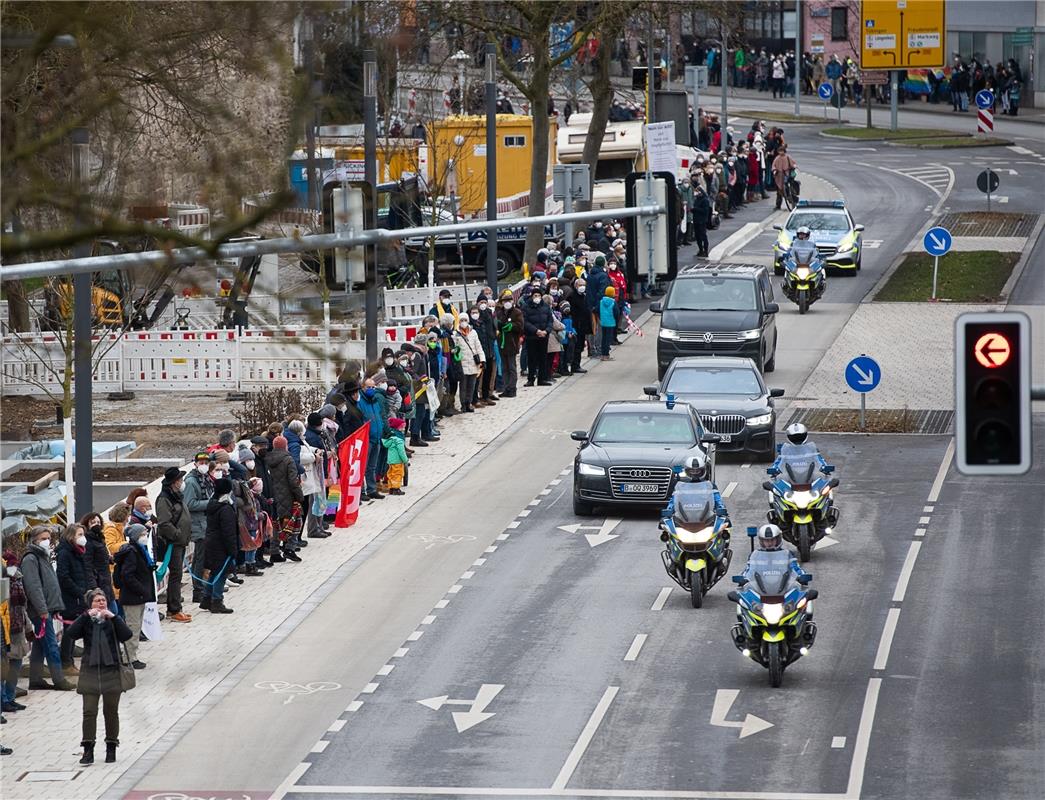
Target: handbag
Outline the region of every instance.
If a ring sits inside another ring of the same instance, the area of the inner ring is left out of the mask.
[[[136,687],[136,674],[126,647],[126,643],[120,643],[119,672],[121,691],[127,691]]]

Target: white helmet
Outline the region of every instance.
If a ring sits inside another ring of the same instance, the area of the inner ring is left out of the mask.
[[[706,480],[708,472],[706,459],[702,457],[694,456],[687,458],[684,464],[684,471],[688,477],[697,482]]]
[[[797,238],[804,238],[808,239],[811,235],[810,229],[806,226],[801,226],[797,229],[796,234]]]
[[[796,445],[800,445],[805,443],[808,436],[808,431],[805,425],[798,423],[794,423],[786,428],[785,432],[789,442]]]
[[[757,543],[760,550],[769,551],[773,551],[781,549],[782,545],[782,534],[780,528],[774,524],[764,524],[758,529],[757,536]]]

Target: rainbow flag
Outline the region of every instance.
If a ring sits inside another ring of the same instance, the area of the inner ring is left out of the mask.
[[[931,94],[931,84],[928,75],[928,69],[912,69],[907,71],[907,77],[904,82],[902,88],[906,91],[913,94]]]

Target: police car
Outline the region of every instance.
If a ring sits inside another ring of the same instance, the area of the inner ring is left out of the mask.
[[[573,478],[573,504],[575,515],[590,516],[596,506],[629,504],[663,507],[669,498],[686,459],[695,455],[705,459],[712,479],[714,471],[715,445],[721,437],[706,431],[697,412],[688,403],[676,402],[670,394],[665,401],[611,401],[603,405],[589,430],[574,431],[570,436],[581,443],[574,461]]]
[[[774,269],[776,274],[783,275],[783,258],[789,249],[799,227],[808,227],[811,232],[810,239],[816,246],[820,256],[828,267],[857,271],[861,269],[861,252],[863,224],[855,224],[844,202],[840,200],[827,201],[803,200],[799,201],[784,225],[773,225],[779,233],[774,246]]]

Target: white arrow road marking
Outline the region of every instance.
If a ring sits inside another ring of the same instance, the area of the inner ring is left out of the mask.
[[[1009,202],[1009,197],[1000,195],[992,195],[991,199],[995,202],[1000,204]]]
[[[468,711],[460,712],[453,712],[452,717],[459,734],[490,718],[496,714],[484,711],[505,685],[496,684],[482,684],[479,688],[475,698],[470,700],[451,699],[446,695],[424,699],[417,702],[429,708],[437,711],[446,705],[452,705],[469,706]]]
[[[721,727],[740,728],[739,738],[743,739],[774,726],[770,722],[748,713],[743,721],[729,721],[725,719],[738,695],[740,690],[732,689],[717,690],[710,721],[710,724]]]
[[[815,544],[813,548],[815,550],[821,550],[840,543],[839,540],[835,539],[830,536],[826,536]]]
[[[866,373],[861,369],[859,365],[854,363],[851,368],[856,372],[860,379],[858,382],[862,385],[872,385],[874,382],[874,373],[873,369],[869,369]]]
[[[585,525],[581,523],[575,523],[567,525],[558,526],[558,529],[571,533],[576,533],[582,530],[594,530],[599,532],[592,534],[585,534],[585,537],[592,548],[616,538],[620,535],[611,533],[622,520],[609,518],[599,526]]]

